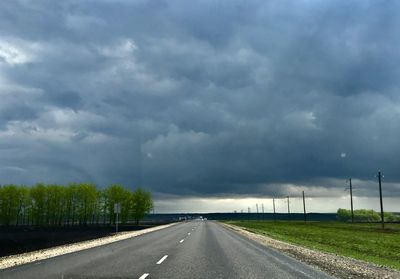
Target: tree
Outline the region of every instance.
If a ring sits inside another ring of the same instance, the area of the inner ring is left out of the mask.
[[[103,217],[103,224],[107,224],[106,219],[111,224],[115,224],[114,204],[119,203],[121,207],[120,219],[123,223],[127,223],[130,219],[134,219],[138,225],[140,220],[144,218],[145,214],[150,212],[153,207],[153,202],[150,193],[140,188],[133,192],[120,185],[112,185],[104,189],[99,190],[94,184],[80,183],[82,184],[71,184],[67,186],[57,185],[36,184],[35,186],[31,187],[12,185],[0,185],[0,224],[5,225],[37,225],[41,226],[48,225],[56,226],[74,224],[86,225],[88,224],[99,223],[100,218]]]
[[[15,224],[18,218],[20,208],[21,200],[21,194],[17,186],[13,185],[5,185],[0,188],[0,220],[2,224],[7,225]]]
[[[97,190],[95,185],[91,184],[86,184],[82,183],[84,184],[80,184],[77,186],[76,195],[77,199],[76,204],[77,209],[79,218],[79,224],[82,224],[87,225],[89,218],[92,218],[95,210],[96,201],[97,197]]]
[[[379,219],[381,219],[379,214],[373,210],[361,209],[357,209],[359,210],[354,210],[354,219],[359,222],[376,222],[381,220]],[[350,210],[342,209],[338,209],[337,214],[337,216],[338,220],[347,222],[351,220],[351,212]],[[386,216],[391,220],[396,221],[396,217],[393,213],[388,213],[384,216]]]
[[[46,224],[52,225],[56,225],[60,224],[64,214],[65,214],[65,204],[66,198],[65,200],[66,194],[65,187],[58,185],[47,185],[46,187],[45,185],[47,197],[47,213]]]
[[[47,193],[46,188],[44,184],[36,184],[35,186],[31,188],[30,193],[30,194],[32,201],[32,223],[36,225],[44,225],[47,211]]]
[[[151,193],[144,190],[140,188],[137,188],[133,193],[133,199],[132,214],[136,224],[139,224],[139,221],[143,219],[146,214],[150,212],[153,208],[153,203],[151,195]]]
[[[345,209],[339,208],[337,212],[337,219],[341,221],[347,221],[351,219],[351,213],[350,211]]]
[[[105,193],[106,197],[107,207],[109,214],[110,214],[109,219],[110,224],[115,224],[116,218],[115,214],[114,213],[114,204],[119,203],[121,204],[121,216],[126,215],[129,210],[129,201],[127,198],[127,193],[129,193],[123,186],[119,185],[111,185],[110,187],[106,189]]]
[[[28,224],[29,226],[29,219],[25,218],[30,216],[31,203],[30,192],[30,188],[29,188],[25,186],[21,186],[18,188],[19,192],[19,207],[17,220],[16,225],[24,225]]]

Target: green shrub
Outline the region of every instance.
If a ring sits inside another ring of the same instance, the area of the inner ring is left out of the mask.
[[[361,209],[357,209],[359,210],[354,210],[354,221],[363,222],[376,222],[381,221],[380,213],[377,212],[373,210]],[[351,221],[351,211],[349,210],[339,208],[337,212],[337,218],[338,220],[346,222]],[[384,212],[384,217],[385,221],[390,222],[400,221],[400,216],[389,212]]]

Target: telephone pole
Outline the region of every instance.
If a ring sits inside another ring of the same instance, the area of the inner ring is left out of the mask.
[[[303,190],[302,192],[303,202],[304,216],[304,222],[307,222],[306,211],[305,198],[305,194]]]
[[[378,179],[379,185],[380,201],[381,218],[382,229],[384,229],[384,213],[383,208],[382,191],[381,180],[382,178],[381,171],[378,171]]]
[[[349,183],[350,193],[351,209],[351,219],[352,223],[354,222],[354,218],[353,203],[352,185],[352,180],[353,179],[349,178]]]
[[[290,203],[289,196],[287,196],[288,211],[288,219],[290,222]]]
[[[275,200],[273,197],[273,210],[274,222],[276,222],[276,215],[275,204]]]
[[[257,202],[256,204],[256,213],[258,214],[259,213],[258,204]]]

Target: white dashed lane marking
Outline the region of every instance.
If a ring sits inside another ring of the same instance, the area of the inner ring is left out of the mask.
[[[162,257],[156,264],[158,264],[158,265],[162,263],[168,256],[169,255],[166,255]]]

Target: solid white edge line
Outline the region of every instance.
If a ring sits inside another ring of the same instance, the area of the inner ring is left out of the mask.
[[[168,256],[169,255],[166,255],[162,257],[156,264],[158,264],[158,265],[162,263]]]
[[[149,274],[150,273],[145,273],[138,279],[145,279]]]
[[[184,239],[181,239],[179,243],[185,242],[184,241]]]

